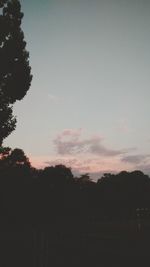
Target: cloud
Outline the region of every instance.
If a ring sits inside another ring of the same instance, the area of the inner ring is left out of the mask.
[[[93,179],[99,178],[103,173],[108,172],[114,173],[119,172],[123,170],[131,171],[136,170],[141,170],[146,173],[150,173],[150,155],[138,154],[137,150],[138,149],[134,147],[126,149],[114,149],[110,148],[104,144],[104,137],[100,135],[88,136],[81,127],[80,129],[66,129],[59,133],[53,141],[57,153],[48,156],[35,157],[31,157],[31,162],[33,166],[43,168],[47,166],[54,166],[60,164],[64,165],[71,168],[74,175],[77,176],[84,173],[89,173]]]
[[[85,173],[89,173],[91,178],[96,181],[99,178],[106,172],[115,173],[125,170],[129,171],[140,170],[147,174],[150,174],[150,164],[146,163],[140,164],[139,165],[133,164],[127,162],[123,162],[120,158],[121,157],[102,157],[96,156],[92,157],[80,155],[70,156],[57,156],[52,155],[50,156],[30,157],[30,161],[34,167],[39,168],[44,168],[48,166],[53,166],[61,164],[71,168],[73,174],[78,177],[82,174]]]
[[[63,130],[60,134],[59,133],[57,137],[59,138],[66,137],[71,137],[73,139],[77,139],[81,136],[82,132],[82,128],[78,128],[80,129],[67,129]]]
[[[140,164],[146,161],[150,158],[150,155],[144,155],[140,154],[142,155],[130,155],[126,156],[121,159],[124,163],[125,162],[133,164]]]
[[[85,154],[91,154],[101,156],[109,157],[121,155],[127,152],[124,150],[120,150],[110,149],[104,146],[102,142],[103,142],[103,137],[99,136],[101,135],[96,135],[89,138],[84,138],[84,139],[81,137],[82,133],[82,129],[72,130],[74,129],[67,129],[58,134],[54,141],[54,144],[56,148],[57,153],[60,155],[66,155]]]
[[[136,155],[129,155],[125,157],[124,157],[120,160],[125,163],[129,164],[135,168],[133,169],[137,169],[140,170],[149,175],[150,173],[150,154],[142,155],[144,154],[140,154]]]
[[[116,157],[118,158],[112,157],[114,158],[107,157],[103,157],[101,158],[97,156],[91,158],[87,156],[83,157],[82,155],[66,156],[62,155],[64,156],[59,157],[58,159],[56,155],[55,157],[50,159],[50,158],[43,162],[44,166],[53,166],[57,165],[62,164],[68,167],[71,167],[72,171],[76,177],[84,173],[89,173],[92,178],[96,180],[98,178],[100,178],[103,173],[109,172],[114,173],[119,172],[126,169],[126,167],[129,171],[133,171],[135,169],[130,164],[124,163],[120,161],[120,158]]]

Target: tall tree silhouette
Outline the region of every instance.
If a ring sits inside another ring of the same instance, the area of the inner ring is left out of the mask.
[[[21,28],[21,22],[23,17],[23,13],[21,11],[21,6],[19,0],[0,0],[0,146],[4,139],[15,129],[16,123],[16,119],[12,113],[13,109],[13,105],[17,100],[21,100],[26,94],[30,86],[32,78],[31,71],[29,64],[29,54],[26,50],[26,43],[24,39],[24,34]]]

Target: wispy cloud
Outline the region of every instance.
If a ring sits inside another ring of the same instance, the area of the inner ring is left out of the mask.
[[[44,163],[44,167],[45,165],[50,166],[54,166],[58,164],[62,164],[68,167],[71,167],[73,173],[77,175],[83,173],[88,173],[92,174],[92,176],[96,177],[100,177],[99,175],[106,172],[118,172],[126,169],[127,166],[128,170],[133,170],[132,166],[129,164],[122,162],[121,162],[119,158],[115,158],[103,157],[102,158],[98,157],[91,158],[84,156],[86,157],[81,156],[77,155],[79,156],[74,155],[76,156],[64,156],[57,158],[57,157],[49,159],[47,159]]]
[[[72,130],[74,129],[67,129],[58,134],[57,136],[54,140],[54,144],[56,148],[57,153],[60,155],[72,155],[84,153],[85,154],[90,154],[108,157],[117,156],[126,153],[126,150],[118,150],[107,148],[103,143],[103,139],[104,138],[99,135],[95,135],[88,138],[82,138],[82,129]]]
[[[122,158],[121,160],[124,162],[130,163],[133,164],[133,163],[136,164],[141,164],[145,162],[146,163],[149,158],[150,160],[150,155],[144,155],[140,154],[142,155],[138,154],[140,155],[128,155]]]
[[[131,171],[135,169],[139,169],[148,171],[149,169],[150,171],[150,165],[142,165],[137,168],[135,164],[129,164],[131,163],[121,161],[120,156],[118,157],[100,157],[97,155],[84,155],[80,154],[82,155],[55,155],[36,157],[30,157],[30,160],[33,166],[39,168],[43,168],[47,166],[53,166],[61,164],[71,168],[73,173],[78,176],[79,175],[83,173],[90,173],[90,176],[94,178],[95,179],[100,178],[103,173],[108,172],[114,173],[115,172],[119,172],[123,170],[126,170]]]
[[[48,156],[34,157],[30,157],[30,160],[32,164],[32,166],[39,168],[43,168],[47,166],[53,166],[61,164],[71,168],[74,175],[78,176],[84,173],[89,173],[91,177],[95,180],[96,180],[102,176],[102,174],[107,172],[114,173],[119,172],[123,170],[131,171],[136,170],[140,170],[144,172],[145,173],[150,174],[150,163],[146,162],[142,164],[143,163],[134,164],[136,163],[127,162],[121,160],[120,157],[100,157],[96,156],[92,158],[90,157],[83,157],[82,155],[66,156],[62,155],[64,156],[57,157],[59,156]]]
[[[150,155],[132,154],[137,152],[136,148],[118,149],[114,149],[107,146],[104,143],[105,140],[103,136],[97,135],[88,136],[84,130],[82,128],[78,129],[66,129],[60,132],[53,141],[57,153],[53,154],[53,155],[37,158],[36,157],[31,159],[32,164],[37,167],[56,166],[54,165],[62,164],[68,167],[71,167],[72,171],[75,175],[79,175],[83,173],[90,173],[92,177],[99,178],[102,173],[109,172],[113,173],[118,172],[125,170],[132,171],[136,169],[140,169],[150,173]]]

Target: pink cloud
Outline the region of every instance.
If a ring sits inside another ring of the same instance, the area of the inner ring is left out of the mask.
[[[80,158],[72,157],[65,157],[67,156],[59,158],[55,157],[48,157],[43,158],[43,167],[48,166],[54,166],[58,164],[63,164],[81,173],[84,172],[92,172],[90,173],[99,172],[105,172],[109,170],[110,171],[117,171],[128,168],[132,169],[131,165],[126,163],[121,162],[119,158],[114,158],[110,159],[106,158],[96,158],[92,159],[90,158],[86,158],[78,157]],[[40,161],[35,159],[31,161],[37,164]]]
[[[122,161],[122,159],[120,156],[116,157],[100,157],[96,156],[94,157],[90,157],[86,155],[83,157],[82,155],[66,156],[65,157],[64,155],[60,157],[56,156],[51,156],[29,157],[32,165],[33,166],[37,168],[43,168],[47,166],[54,166],[60,164],[62,164],[66,166],[71,168],[73,173],[76,175],[79,175],[83,173],[90,173],[92,177],[96,177],[93,179],[99,178],[101,173],[102,174],[106,172],[119,172],[123,170],[132,171],[136,169],[141,169],[141,170],[146,172],[147,174],[150,169],[150,164],[147,163],[142,165],[134,163],[135,162]]]
[[[106,172],[119,172],[123,170],[133,171],[137,166],[137,164],[143,163],[140,156],[129,154],[136,148],[123,149],[117,150],[109,148],[104,145],[104,138],[100,135],[95,135],[88,137],[83,137],[83,129],[66,129],[59,133],[56,137],[54,141],[55,148],[57,153],[54,155],[48,156],[34,157],[30,157],[30,160],[33,166],[39,168],[43,168],[47,166],[54,166],[60,164],[64,165],[71,168],[74,174],[89,173],[96,176],[96,174],[102,174]]]
[[[119,156],[110,158],[111,157],[100,157],[96,156],[92,158],[86,155],[86,156],[79,155],[69,156],[64,155],[60,157],[56,156],[46,156],[34,157],[30,157],[30,161],[32,165],[33,166],[37,168],[43,168],[47,166],[54,166],[60,164],[62,164],[66,166],[71,168],[73,173],[78,176],[79,175],[85,173],[90,173],[91,177],[94,177],[94,179],[100,178],[101,174],[105,173],[106,172],[119,172],[123,170],[126,170],[131,171],[135,169],[135,165],[127,162],[123,162]]]

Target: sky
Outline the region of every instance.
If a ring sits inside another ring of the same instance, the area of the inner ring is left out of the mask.
[[[149,103],[150,95],[150,15],[150,0],[41,0],[20,0],[24,15],[22,26],[30,55],[30,63],[32,70],[33,78],[31,86],[25,98],[14,105],[14,113],[17,117],[17,126],[15,131],[5,140],[4,145],[12,147],[22,148],[34,167],[43,168],[50,165],[63,164],[72,168],[73,172],[77,174],[84,173],[91,173],[96,177],[105,172],[118,172],[124,170],[130,171],[139,169],[150,175],[150,125],[149,121],[150,107]]]

